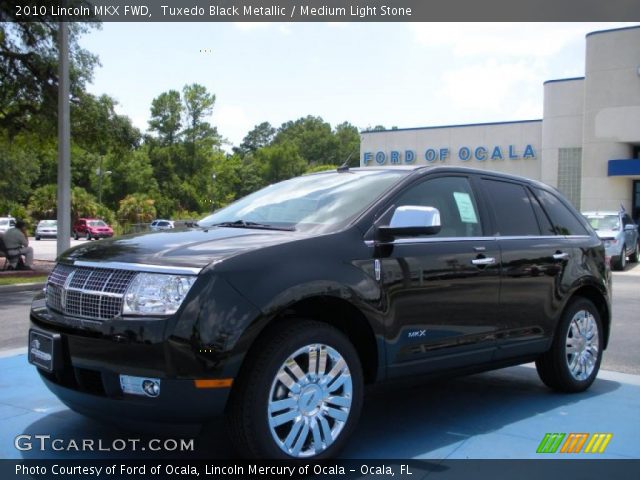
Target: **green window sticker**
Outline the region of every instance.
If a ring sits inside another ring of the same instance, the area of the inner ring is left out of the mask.
[[[453,193],[459,213],[461,221],[464,223],[478,223],[476,212],[470,196],[468,193],[462,192],[455,192]]]

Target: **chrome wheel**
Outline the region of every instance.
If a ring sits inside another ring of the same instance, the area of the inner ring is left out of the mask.
[[[334,443],[347,423],[351,409],[353,390],[352,378],[348,365],[340,353],[330,346],[322,344],[310,344],[297,350],[280,366],[270,389],[267,413],[271,435],[280,449],[288,455],[295,457],[308,457],[318,455]]]
[[[598,326],[595,317],[587,310],[580,310],[575,313],[570,323],[566,339],[566,359],[571,375],[577,380],[586,380],[592,373],[598,360],[599,350],[599,337]]]

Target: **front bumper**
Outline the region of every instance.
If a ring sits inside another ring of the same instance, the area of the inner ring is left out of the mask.
[[[171,349],[170,345],[162,344],[154,346],[130,344],[120,345],[109,340],[91,335],[44,327],[32,320],[31,330],[56,336],[59,343],[54,350],[57,356],[54,370],[50,373],[37,366],[38,371],[46,386],[68,407],[82,414],[105,421],[116,419],[128,419],[141,422],[180,423],[202,423],[223,413],[230,391],[230,387],[196,388],[195,378],[181,378],[171,375],[172,368],[168,367],[164,351]],[[156,397],[124,393],[120,383],[121,374],[133,376],[158,378],[160,382],[160,394]]]

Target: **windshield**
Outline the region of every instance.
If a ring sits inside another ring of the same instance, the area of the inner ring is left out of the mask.
[[[53,227],[57,225],[57,221],[55,220],[42,220],[41,222],[40,220],[39,226],[46,227]]]
[[[107,226],[105,222],[101,221],[97,220],[99,221],[91,221],[87,222],[89,226],[96,227],[105,227]]]
[[[4,219],[0,220],[0,225],[4,225],[3,226],[8,224],[8,220],[7,219]]]
[[[590,224],[594,230],[619,230],[620,228],[619,215],[588,215],[587,218]]]
[[[361,212],[377,198],[405,175],[406,171],[373,170],[369,171],[321,173],[294,178],[264,188],[220,210],[198,222],[200,227],[207,227],[223,223],[235,223],[235,226],[250,227],[252,223],[267,226],[319,232],[335,231]]]

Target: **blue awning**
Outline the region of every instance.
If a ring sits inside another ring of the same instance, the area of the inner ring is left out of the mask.
[[[615,160],[608,160],[608,176],[633,176],[635,175],[640,176],[640,159],[619,159]]]

